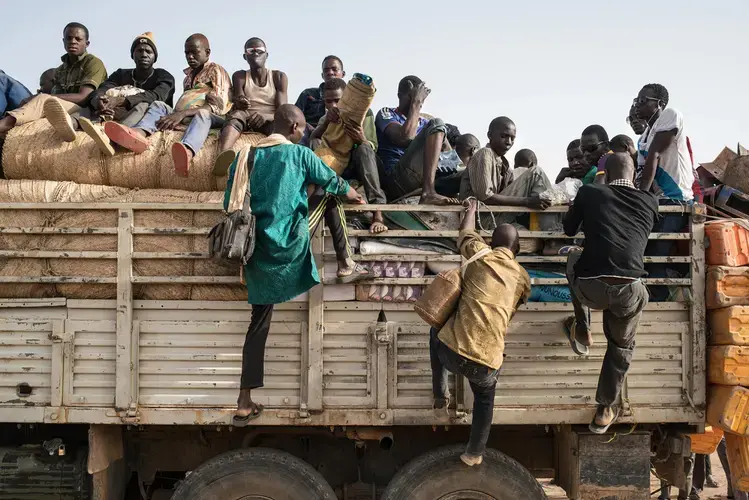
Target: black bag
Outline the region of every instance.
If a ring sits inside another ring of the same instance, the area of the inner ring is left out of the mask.
[[[255,217],[252,213],[250,206],[251,197],[250,180],[255,154],[255,147],[249,153],[247,162],[248,178],[242,209],[227,214],[223,220],[212,228],[208,235],[209,241],[209,254],[211,258],[234,264],[246,265],[254,252],[255,244]]]

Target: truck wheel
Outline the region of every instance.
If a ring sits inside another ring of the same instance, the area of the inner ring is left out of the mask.
[[[459,457],[465,450],[465,446],[457,445],[431,451],[413,460],[400,470],[386,488],[381,500],[543,500],[547,498],[541,486],[527,469],[514,460],[495,450],[486,450],[482,465],[469,467],[462,463]]]
[[[261,448],[252,448],[231,451],[218,456],[201,465],[189,474],[172,495],[172,500],[336,500],[335,494],[324,478],[308,464],[285,452]]]

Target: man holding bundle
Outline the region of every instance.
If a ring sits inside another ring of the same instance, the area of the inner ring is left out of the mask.
[[[471,199],[460,227],[458,243],[462,257],[467,260],[482,252],[486,254],[466,266],[462,281],[462,290],[456,310],[439,332],[432,327],[430,337],[430,354],[432,371],[434,406],[436,412],[446,413],[450,402],[447,381],[448,371],[468,378],[474,397],[473,416],[469,443],[461,459],[468,467],[481,464],[491,428],[497,379],[503,361],[505,338],[511,318],[520,306],[528,300],[531,291],[529,275],[515,258],[519,248],[518,231],[511,224],[501,224],[494,231],[490,248],[475,229],[477,202]]]

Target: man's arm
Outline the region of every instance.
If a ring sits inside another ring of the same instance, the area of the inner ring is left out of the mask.
[[[413,139],[416,137],[418,128],[421,110],[424,102],[430,91],[422,83],[415,87],[411,91],[411,102],[409,110],[407,110],[407,117],[406,122],[402,125],[394,122],[389,124],[385,129],[384,132],[390,142],[396,146],[402,148],[407,148]]]
[[[95,91],[107,78],[107,72],[105,66],[99,59],[92,56],[87,59],[84,64],[82,80],[77,93],[65,93],[53,94],[58,98],[72,103],[81,106],[87,102],[91,93]]]
[[[54,97],[66,101],[70,102],[77,105],[82,106],[88,98],[91,93],[95,91],[95,87],[90,85],[82,85],[77,93],[54,94]]]
[[[287,76],[284,72],[278,71],[273,71],[272,76],[274,80],[274,84],[276,89],[275,101],[276,109],[283,105],[288,103],[288,80]]]
[[[90,107],[95,110],[99,110],[103,109],[103,102],[101,107],[100,105],[100,99],[106,96],[106,92],[111,89],[120,85],[117,83],[121,81],[121,70],[118,69],[103,82],[92,94],[90,101]]]
[[[644,191],[649,191],[655,178],[656,170],[661,156],[671,144],[679,129],[672,129],[672,130],[657,132],[654,137],[647,154],[647,157],[643,172],[640,189]]]
[[[571,173],[569,168],[567,167],[563,167],[565,168],[562,168],[557,177],[555,181],[555,185],[561,182],[566,178],[569,177]]]
[[[312,132],[310,135],[310,140],[322,138],[323,135],[331,123],[326,114],[316,128]]]
[[[466,231],[475,231],[476,216],[477,208],[477,202],[474,200],[470,200],[466,209],[459,229],[461,232]]]
[[[585,199],[587,190],[585,185],[578,192],[572,205],[569,209],[564,219],[563,223],[564,231],[567,236],[573,236],[577,234],[583,221],[583,215],[585,211]]]
[[[474,155],[469,164],[467,171],[465,175],[468,175],[472,191],[478,200],[488,205],[507,206],[519,206],[537,209],[544,209],[551,205],[548,202],[537,197],[519,197],[502,195],[497,192],[498,186],[493,185],[492,176],[494,165],[493,153],[487,149],[482,149]]]
[[[125,98],[125,108],[130,109],[143,102],[150,104],[157,101],[167,102],[172,95],[173,97],[175,90],[175,81],[173,76],[168,72],[164,70],[160,70],[157,84],[153,90],[148,90],[136,95]]]

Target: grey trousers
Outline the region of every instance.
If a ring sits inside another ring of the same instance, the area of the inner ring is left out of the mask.
[[[599,378],[596,399],[599,405],[612,406],[619,396],[630,365],[635,346],[635,336],[642,311],[648,303],[648,289],[639,279],[623,285],[611,285],[599,279],[580,279],[575,274],[574,267],[582,253],[577,251],[569,254],[567,265],[567,273],[577,327],[585,331],[590,330],[589,317],[589,309],[603,310],[603,328],[607,343],[607,348]]]
[[[377,155],[369,144],[361,144],[352,151],[351,158],[349,165],[343,172],[342,176],[345,180],[355,179],[361,182],[364,188],[367,197],[367,201],[371,204],[383,204],[387,203],[385,193],[381,187]]]
[[[446,125],[440,118],[431,119],[427,124],[411,142],[397,164],[389,175],[382,175],[383,187],[388,200],[395,200],[421,188],[423,183],[424,155],[428,136],[439,133],[446,134]]]

